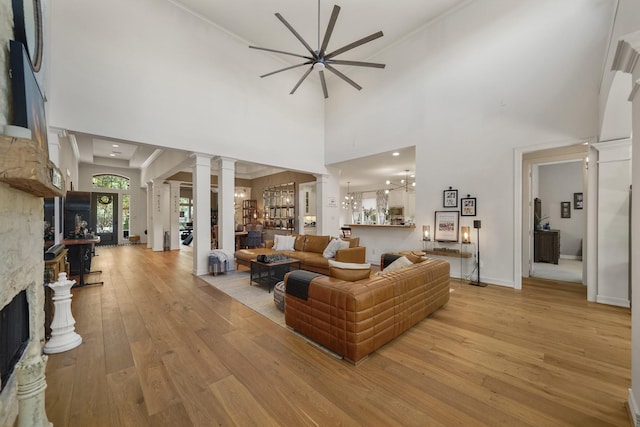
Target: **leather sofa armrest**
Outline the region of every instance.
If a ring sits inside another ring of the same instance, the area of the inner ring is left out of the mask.
[[[337,251],[335,256],[335,260],[340,262],[357,263],[366,263],[366,247],[358,246],[358,247],[342,249]]]

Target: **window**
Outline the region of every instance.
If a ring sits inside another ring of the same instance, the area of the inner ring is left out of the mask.
[[[121,190],[128,190],[130,181],[129,178],[123,176],[108,174],[97,174],[93,176],[92,184],[94,188],[108,189]]]
[[[181,228],[187,227],[187,223],[193,222],[192,216],[192,212],[193,206],[192,199],[188,197],[180,197],[180,211],[179,224]]]

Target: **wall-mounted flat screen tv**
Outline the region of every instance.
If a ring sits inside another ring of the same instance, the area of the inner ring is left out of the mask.
[[[37,142],[40,149],[48,153],[47,131],[45,115],[44,99],[32,68],[28,54],[22,43],[10,40],[10,72],[12,83],[13,107],[13,120],[12,124],[30,129],[32,133],[32,139]]]

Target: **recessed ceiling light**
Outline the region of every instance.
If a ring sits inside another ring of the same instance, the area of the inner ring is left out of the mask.
[[[114,157],[117,155],[114,153],[110,153],[109,156]]]
[[[112,144],[112,147],[117,148],[120,146],[117,144]]]
[[[393,152],[392,156],[393,155],[394,156],[398,156],[401,154],[398,152]]]

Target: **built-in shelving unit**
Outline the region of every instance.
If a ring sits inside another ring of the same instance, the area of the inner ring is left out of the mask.
[[[257,204],[257,200],[250,199],[252,200],[243,200],[242,215],[244,225],[255,222],[257,218],[258,207]]]
[[[264,206],[264,224],[265,228],[273,229],[294,230],[296,221],[296,204],[295,183],[289,183],[266,187],[263,192]]]

